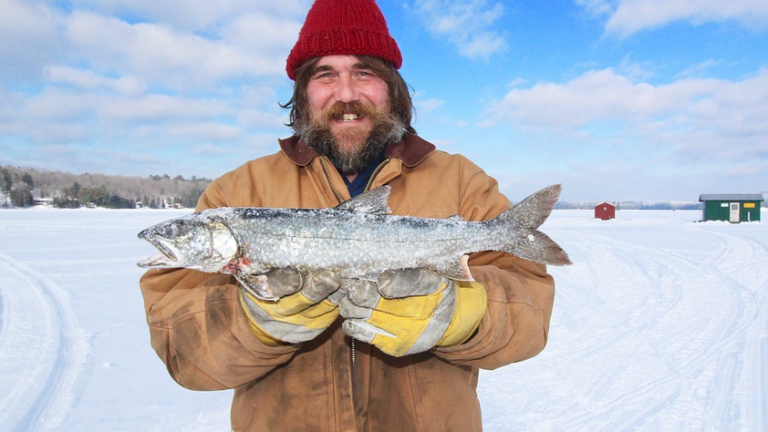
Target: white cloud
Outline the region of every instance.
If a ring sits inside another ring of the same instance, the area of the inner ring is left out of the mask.
[[[242,139],[254,130],[284,130],[282,113],[277,106],[276,81],[284,77],[284,60],[297,35],[311,0],[286,0],[279,2],[260,0],[223,0],[219,2],[196,0],[171,0],[164,2],[137,0],[71,0],[67,5],[51,0],[0,0],[0,133],[6,134],[6,140],[16,137],[29,144],[25,151],[33,152],[45,145],[64,145],[135,140],[137,146],[150,142],[169,142],[204,143],[208,140]],[[27,79],[33,93],[18,85]]]
[[[202,144],[192,148],[191,151],[193,154],[207,156],[215,156],[232,153],[232,150],[225,148],[223,148],[209,144]]]
[[[694,76],[711,69],[723,63],[719,60],[709,59],[694,65],[690,67],[684,71],[679,73],[677,77],[685,77]]]
[[[504,50],[508,47],[503,35],[493,29],[494,23],[502,16],[504,9],[502,2],[490,4],[485,0],[459,1],[455,0],[415,0],[414,8],[431,33],[441,37],[447,37],[449,41],[457,47],[461,55],[470,58],[487,58],[493,54]]]
[[[611,69],[590,71],[566,83],[539,83],[527,88],[515,88],[489,108],[489,125],[509,121],[517,127],[541,133],[559,131],[585,143],[595,142],[597,133],[614,141],[627,140],[643,145],[659,146],[671,149],[674,158],[687,161],[716,156],[731,160],[754,157],[765,157],[765,144],[768,140],[768,125],[764,120],[768,115],[768,70],[761,71],[754,76],[740,81],[713,79],[685,79],[662,85],[653,85],[646,82],[637,82]]]
[[[223,97],[200,97],[160,94],[134,95],[111,91],[107,86],[119,84],[100,77],[69,70],[55,71],[56,76],[78,83],[79,87],[51,86],[35,96],[0,90],[0,138],[22,137],[26,143],[23,151],[33,153],[47,145],[67,145],[108,142],[115,146],[125,145],[127,149],[150,145],[171,145],[175,143],[195,144],[244,140],[255,131],[279,133],[288,131],[283,125],[285,119],[276,113],[279,109],[276,105],[252,104],[247,95]]]
[[[618,69],[621,74],[633,81],[643,80],[651,78],[654,75],[652,71],[653,67],[652,63],[648,62],[640,63],[636,62],[631,59],[629,53],[623,57]]]
[[[433,111],[439,108],[444,105],[444,100],[438,99],[425,99],[415,100],[414,103],[418,111]]]
[[[575,2],[576,4],[584,7],[589,13],[593,15],[598,16],[610,15],[614,8],[611,0],[576,0]]]
[[[88,10],[108,15],[130,16],[133,22],[152,22],[166,24],[175,29],[187,31],[198,31],[209,30],[213,31],[238,17],[256,13],[261,13],[281,17],[291,17],[302,21],[313,0],[219,0],[215,1],[201,0],[69,0],[74,9]]]
[[[17,95],[18,104],[15,111],[14,120],[9,124],[30,122],[51,123],[81,120],[83,115],[87,117],[93,106],[93,100],[90,96],[61,90],[56,88],[50,88],[38,94],[28,97]],[[37,133],[42,132],[38,129]]]
[[[652,88],[646,84],[634,84],[627,78],[609,69],[588,72],[565,84],[549,83],[544,82],[535,84],[532,88],[515,88],[508,93],[503,100],[493,106],[491,122],[497,122],[501,119],[513,120],[515,123],[534,126],[565,128],[583,126],[592,121],[630,114],[635,114],[648,109],[647,102]],[[636,103],[628,103],[627,98],[628,94]]]
[[[684,21],[697,25],[708,22],[737,21],[748,27],[763,28],[768,24],[768,2],[763,0],[614,0],[577,0],[577,4],[581,5],[590,13],[597,16],[608,16],[605,32],[622,37],[626,37],[644,30],[660,27],[675,21]]]
[[[60,19],[56,12],[46,6],[33,1],[25,2],[13,0],[0,0],[0,46],[0,77],[10,77],[21,80],[35,79],[39,77],[42,67],[60,56],[62,46],[57,29]]]
[[[263,53],[252,52],[221,40],[214,40],[189,33],[179,33],[161,25],[145,23],[130,24],[118,19],[85,12],[76,12],[68,22],[66,34],[69,41],[94,69],[107,73],[134,75],[156,85],[179,88],[197,86],[210,86],[219,81],[259,75],[276,75],[283,72],[282,64],[275,61],[270,52]]]
[[[198,98],[190,98],[157,94],[152,94],[137,98],[109,98],[105,100],[99,100],[96,105],[97,115],[103,120],[113,122],[162,122],[182,120],[189,121],[197,121],[203,119],[210,119],[234,113],[232,108],[225,100],[209,100]]]
[[[236,46],[246,48],[253,52],[257,52],[263,55],[276,54],[269,59],[273,61],[282,53],[286,56],[298,37],[302,22],[295,19],[285,18],[260,12],[257,12],[241,16],[224,26],[221,32],[222,38]],[[284,62],[277,61],[276,63],[284,64]]]
[[[190,123],[188,122],[177,125],[170,124],[166,128],[168,135],[174,136],[197,142],[217,141],[228,142],[244,137],[244,131],[239,127],[210,121],[199,123]],[[204,144],[201,146],[214,147],[209,144]]]
[[[100,89],[107,89],[125,95],[139,95],[144,93],[146,87],[144,83],[134,77],[129,76],[118,78],[110,78],[101,76],[89,70],[85,70],[77,69],[65,66],[51,66],[46,69],[48,80],[53,83],[68,84],[87,91],[92,91]]]
[[[287,113],[276,114],[270,112],[266,112],[254,109],[240,109],[238,116],[238,122],[245,127],[250,127],[255,129],[266,128],[274,128],[281,125],[287,124],[289,120]]]
[[[54,0],[0,0],[0,78],[37,83],[51,77],[51,71],[60,79],[66,68],[116,79],[127,76],[138,81],[120,84],[132,86],[139,81],[152,87],[163,86],[172,88],[211,86],[223,81],[268,76],[281,76],[284,72],[284,59],[295,41],[310,0],[288,0],[279,2],[244,0],[227,0],[213,3],[207,0],[131,1],[72,0],[65,9]],[[87,84],[79,77],[79,86]]]

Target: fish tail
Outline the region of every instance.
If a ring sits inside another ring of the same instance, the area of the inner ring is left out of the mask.
[[[500,249],[511,254],[533,261],[553,265],[567,265],[572,264],[567,254],[559,245],[538,229],[549,217],[559,197],[561,190],[561,185],[557,184],[542,189],[526,198],[491,221],[500,234],[497,238],[501,241]]]

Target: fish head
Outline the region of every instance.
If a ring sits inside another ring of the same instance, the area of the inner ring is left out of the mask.
[[[219,220],[201,217],[197,213],[189,216],[159,223],[142,231],[138,234],[139,238],[148,242],[158,249],[158,253],[138,263],[138,267],[149,268],[188,268],[208,272],[219,272],[238,256],[238,245],[236,239],[227,225]]]

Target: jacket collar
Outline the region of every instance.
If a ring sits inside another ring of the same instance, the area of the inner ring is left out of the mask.
[[[401,140],[388,146],[385,152],[386,158],[394,158],[402,160],[403,164],[410,168],[415,166],[422,162],[436,147],[431,143],[412,133],[406,133]],[[288,138],[278,140],[281,148],[291,161],[300,166],[307,166],[317,154],[314,150],[308,147],[295,135]]]

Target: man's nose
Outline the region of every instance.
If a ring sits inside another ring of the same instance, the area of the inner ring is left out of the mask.
[[[345,103],[347,103],[358,100],[359,93],[356,84],[351,76],[345,75],[341,75],[337,83],[336,92],[335,96],[338,101]]]

